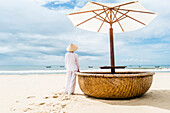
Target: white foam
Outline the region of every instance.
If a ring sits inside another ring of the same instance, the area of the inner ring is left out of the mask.
[[[0,74],[37,74],[41,73],[46,74],[59,73],[64,73],[67,71],[65,70],[24,70],[20,71],[0,71]]]
[[[161,69],[157,68],[159,69],[116,69],[115,71],[119,72],[130,71],[140,71],[138,72],[142,71],[155,72],[170,72],[170,68],[165,68]],[[109,69],[95,69],[91,70],[81,70],[81,72],[108,72],[111,70]]]
[[[158,69],[154,68],[156,69],[118,69],[116,70],[125,71],[143,71],[156,72],[170,72],[170,69],[168,68],[161,68],[163,69],[156,68]]]

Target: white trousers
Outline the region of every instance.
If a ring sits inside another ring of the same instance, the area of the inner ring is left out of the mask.
[[[66,93],[69,95],[73,93],[74,93],[75,89],[76,81],[76,77],[75,72],[77,71],[67,71],[66,85],[65,92]]]

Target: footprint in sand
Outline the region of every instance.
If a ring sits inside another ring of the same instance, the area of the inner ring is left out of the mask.
[[[59,98],[57,97],[59,96],[56,95],[52,96],[52,98]]]
[[[47,96],[45,97],[44,98],[44,99],[48,99],[51,98]]]
[[[35,105],[35,103],[31,103],[28,105]]]
[[[69,102],[69,100],[72,100],[72,97],[68,95],[61,93],[57,92],[57,94],[55,91],[55,93],[48,95],[43,96],[43,100],[39,101],[40,102],[35,102],[27,103],[27,107],[23,109],[22,108],[23,113],[25,112],[38,113],[66,113],[65,111],[66,107]],[[29,96],[27,97],[26,98],[26,99],[37,98],[36,96]],[[11,111],[15,111],[15,108],[11,108]],[[19,103],[18,99],[16,102],[17,103]]]
[[[27,97],[27,99],[34,98],[36,97],[34,96],[31,96]]]
[[[15,111],[16,110],[13,106],[10,110],[11,111]]]
[[[61,103],[60,105],[63,109],[66,105],[66,103]]]
[[[19,103],[19,101],[16,101],[16,103]]]
[[[38,104],[40,105],[44,105],[46,103],[42,102],[40,103]]]
[[[26,112],[30,110],[33,110],[31,108],[27,108],[22,111]]]

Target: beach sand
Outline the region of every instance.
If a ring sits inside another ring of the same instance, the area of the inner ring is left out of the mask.
[[[123,100],[111,100],[97,99],[83,95],[83,94],[79,88],[78,83],[76,86],[76,90],[75,95],[68,96],[60,93],[63,89],[65,85],[65,78],[66,80],[65,74],[41,75],[0,75],[0,113],[65,113],[122,113],[170,113],[170,73],[155,73],[153,83],[150,89],[146,94],[141,97],[135,99]]]

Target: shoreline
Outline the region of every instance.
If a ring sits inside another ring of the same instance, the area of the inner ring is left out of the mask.
[[[52,74],[50,75],[61,74],[66,74],[66,70],[24,70],[18,71],[18,70],[16,71],[0,71],[0,76],[3,75],[37,75],[35,74],[40,75],[45,75]],[[137,68],[139,69],[116,69],[117,72],[128,71],[140,71],[138,72],[142,71],[146,71],[158,73],[170,73],[170,68],[166,69],[155,69],[157,68],[153,69],[143,69]],[[96,71],[103,72],[108,72],[111,70],[107,69],[90,69],[88,70],[80,70],[80,72],[98,72]]]

